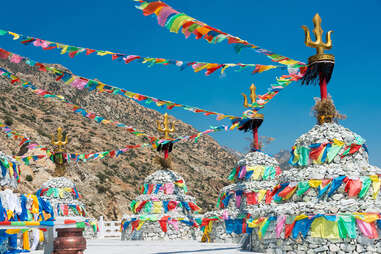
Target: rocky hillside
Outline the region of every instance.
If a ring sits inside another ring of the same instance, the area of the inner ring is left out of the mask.
[[[50,145],[50,135],[61,125],[70,135],[68,151],[73,152],[87,153],[121,148],[127,144],[136,144],[148,141],[141,137],[137,137],[120,128],[99,124],[92,120],[84,118],[74,113],[64,104],[51,99],[45,99],[34,94],[26,89],[15,87],[6,79],[0,77],[0,121],[9,123],[11,128],[29,137],[34,142],[44,145]],[[128,209],[130,201],[137,195],[138,189],[147,175],[154,172],[158,167],[153,160],[157,153],[148,148],[132,149],[117,158],[107,158],[86,163],[70,164],[67,174],[76,184],[83,197],[83,201],[87,206],[88,213],[95,217],[103,215],[110,219],[120,219],[123,213],[129,213]],[[196,145],[192,142],[183,142],[176,144],[172,157],[175,171],[182,175],[186,182],[191,195],[196,197],[199,205],[205,210],[210,210],[214,208],[219,190],[227,184],[226,178],[237,159],[235,154],[221,147],[215,140],[208,136],[203,136]],[[46,89],[55,94],[63,95],[72,102],[107,119],[115,120],[135,127],[151,135],[158,136],[155,121],[162,118],[161,114],[154,110],[148,109],[127,98],[115,95],[98,94],[85,90],[81,91],[57,82],[49,73],[43,73],[24,64],[13,64],[5,60],[0,60],[0,66],[31,82],[40,88]],[[41,160],[29,166],[22,165],[22,181],[19,187],[19,191],[25,193],[34,192],[47,180],[52,177],[54,166],[50,160]],[[0,149],[8,154],[15,154],[19,151],[18,142],[8,138],[0,132]],[[176,120],[177,135],[189,135],[197,132],[193,127],[170,116],[170,120]],[[43,152],[36,149],[27,152],[26,155],[42,154]]]
[[[289,165],[290,155],[290,151],[286,150],[282,150],[273,156],[275,157],[275,158],[278,162],[279,163],[282,170],[289,170],[291,167],[290,163]]]

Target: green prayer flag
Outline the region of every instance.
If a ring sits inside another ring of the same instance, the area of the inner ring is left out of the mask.
[[[133,211],[135,206],[137,202],[136,200],[132,200],[131,205],[130,203],[130,207],[131,211]]]
[[[221,194],[218,198],[217,204],[216,207],[217,208],[221,207],[220,206],[221,198]]]
[[[297,186],[297,193],[296,191],[297,196],[302,196],[308,189],[309,191],[310,186],[308,182],[309,181],[305,181],[303,182],[299,182]]]
[[[7,34],[8,32],[5,30],[1,30],[0,28],[0,36],[3,36]]]
[[[307,166],[309,162],[309,155],[310,149],[306,147],[300,147],[300,158],[299,162],[300,166]]]
[[[233,169],[230,174],[228,178],[228,180],[233,181],[234,179],[234,177],[236,173],[237,168],[233,168]]]
[[[179,13],[173,16],[168,19],[165,25],[166,28],[170,30],[170,29],[172,25],[176,19],[182,16],[187,16],[183,13]]]
[[[361,177],[362,184],[362,188],[359,194],[359,198],[363,198],[366,194],[368,191],[370,187],[372,182],[370,178],[371,177]]]
[[[338,226],[340,238],[347,238],[347,236],[348,236],[353,239],[357,238],[356,225],[355,219],[354,216],[350,215],[339,215],[338,224]]]
[[[145,213],[150,213],[152,208],[152,201],[148,201],[145,205],[144,210]]]
[[[333,161],[333,160],[337,155],[341,149],[343,147],[335,144],[331,144],[333,145],[328,149],[327,155],[327,159],[329,163]]]

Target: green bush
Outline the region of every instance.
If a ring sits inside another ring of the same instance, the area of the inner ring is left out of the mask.
[[[7,116],[5,116],[4,121],[5,124],[9,126],[11,126],[13,123],[13,119],[11,117]]]
[[[97,188],[98,193],[105,193],[107,190],[107,188],[101,185],[96,185],[96,190]]]
[[[31,182],[33,181],[33,177],[32,176],[28,174],[27,176],[26,174],[26,181]]]

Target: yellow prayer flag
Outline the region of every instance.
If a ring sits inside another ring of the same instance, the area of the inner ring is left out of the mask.
[[[355,218],[363,221],[369,223],[371,223],[381,218],[380,217],[378,214],[364,213],[354,213]]]
[[[160,214],[162,211],[162,202],[160,201],[153,201],[152,213],[156,214]]]
[[[311,179],[313,180],[309,180],[309,183],[310,187],[315,188],[317,188],[322,182],[322,180]]]
[[[259,226],[259,224],[260,226],[262,222],[262,218],[257,218],[259,219],[252,220],[248,220],[247,223],[250,228],[254,228]]]
[[[337,221],[330,221],[324,218],[324,217],[315,218],[311,225],[311,229],[310,231],[311,237],[321,238],[332,239],[338,239],[339,235]]]
[[[268,190],[259,190],[257,194],[257,199],[259,204],[263,199],[267,191]]]
[[[62,49],[60,54],[65,54],[66,53],[69,46],[67,45],[61,45]]]
[[[200,64],[202,65],[197,68],[193,70],[195,71],[193,72],[198,72],[208,67],[208,64]]]
[[[102,56],[104,56],[110,54],[115,54],[113,52],[107,51],[99,51],[98,50],[97,55]]]
[[[372,194],[373,199],[376,199],[380,190],[381,184],[381,182],[378,176],[376,175],[371,175],[370,178],[372,182],[373,192],[373,196]]]
[[[140,220],[137,228],[136,229],[136,230],[140,230],[143,225],[145,222],[146,221]]]
[[[299,215],[295,217],[295,221],[301,220],[307,218],[308,218],[308,216],[304,214],[300,215]]]
[[[13,40],[18,40],[20,37],[20,35],[16,33],[12,32],[9,31],[8,33],[14,37]]]
[[[336,140],[338,139],[333,139],[335,145],[339,146],[343,146],[345,143],[342,141]]]
[[[254,167],[252,167],[250,168],[254,170],[254,172],[251,178],[255,180],[259,180],[258,179],[263,176],[265,168],[266,167],[258,165]]]

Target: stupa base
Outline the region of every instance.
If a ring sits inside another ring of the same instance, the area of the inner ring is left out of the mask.
[[[308,236],[304,239],[299,236],[297,239],[290,238],[286,239],[276,238],[272,238],[258,239],[257,230],[254,230],[250,237],[249,241],[247,241],[245,246],[242,246],[244,250],[260,253],[278,254],[305,253],[310,254],[319,253],[381,253],[381,239],[370,239],[361,235],[354,239],[347,238],[345,239],[333,239],[315,238]]]
[[[201,239],[201,233],[199,229],[185,226],[180,222],[178,223],[178,227],[177,229],[171,225],[168,225],[166,233],[163,231],[158,222],[148,222],[147,220],[139,230],[136,229],[132,231],[131,226],[122,232],[122,240],[145,240],[149,241],[164,240],[196,240]]]
[[[213,223],[212,232],[209,233],[209,237],[211,242],[214,243],[236,243],[236,244],[240,243],[243,237],[243,234],[238,234],[234,233],[234,232],[230,234],[226,232],[225,222],[217,221]]]

